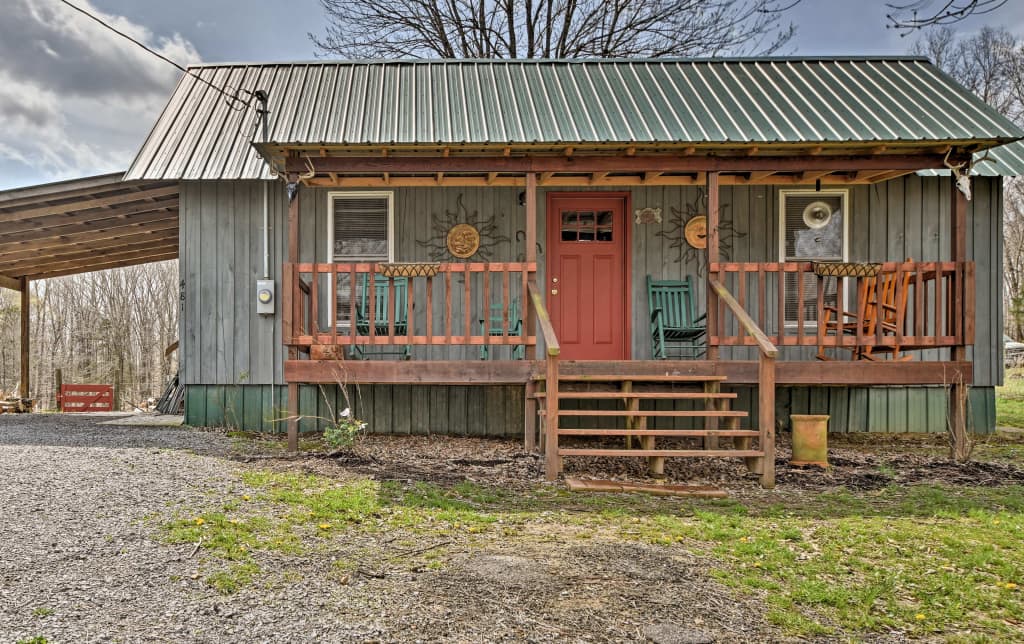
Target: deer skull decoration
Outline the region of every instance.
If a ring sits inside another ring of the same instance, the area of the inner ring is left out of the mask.
[[[944,161],[945,166],[950,169],[955,179],[956,186],[964,195],[967,200],[971,201],[971,177],[974,167],[980,162],[987,160],[989,156],[987,151],[983,156],[976,158],[973,157],[968,161],[958,164],[953,164],[949,162],[950,150],[946,154]]]
[[[298,187],[300,182],[313,178],[317,174],[309,157],[306,157],[305,160],[308,171],[300,174],[295,182],[288,182],[286,185],[286,189],[289,202],[293,200],[298,191]]]

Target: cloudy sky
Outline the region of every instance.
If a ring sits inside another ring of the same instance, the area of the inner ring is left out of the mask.
[[[0,20],[0,189],[121,170],[128,166],[173,89],[179,71],[53,0],[3,0],[5,12]],[[315,55],[307,33],[320,31],[322,13],[316,0],[73,0],[182,65],[195,62],[309,60]],[[905,53],[911,41],[885,28],[885,0],[805,0],[788,15],[798,28],[792,53],[807,55]],[[961,24],[960,30],[970,31],[989,21],[1024,37],[1024,2],[1012,0],[995,14]]]

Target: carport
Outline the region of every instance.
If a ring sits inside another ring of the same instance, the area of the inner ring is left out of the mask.
[[[30,281],[178,258],[178,226],[179,188],[177,182],[122,181],[123,172],[7,190],[0,192],[0,286],[20,292],[20,397],[29,398]]]

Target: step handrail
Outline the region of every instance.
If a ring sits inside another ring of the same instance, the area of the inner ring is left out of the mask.
[[[719,280],[709,276],[708,285],[728,307],[744,330],[753,338],[760,351],[758,366],[758,426],[760,449],[764,455],[755,459],[762,487],[773,488],[775,483],[775,414],[776,364],[778,349],[763,331]],[[718,325],[722,325],[723,321],[714,316]],[[717,334],[720,329],[712,329]]]
[[[535,315],[545,341],[546,351],[546,373],[544,385],[545,389],[544,442],[546,478],[550,480],[556,480],[560,466],[560,459],[558,447],[558,432],[559,400],[558,394],[559,378],[559,364],[560,346],[548,312],[544,303],[544,297],[535,279],[528,280],[528,288]]]
[[[548,356],[558,356],[560,353],[560,346],[548,312],[544,304],[544,299],[536,280],[530,279],[528,283],[529,292],[538,323],[543,334]]]
[[[776,346],[737,301],[723,284],[718,279],[710,278],[709,285],[731,311],[745,331],[754,339],[762,354],[767,357],[776,358],[778,354],[778,350]]]

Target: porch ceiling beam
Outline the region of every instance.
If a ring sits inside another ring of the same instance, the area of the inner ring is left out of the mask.
[[[108,220],[104,225],[95,225],[89,222],[40,231],[33,230],[7,234],[0,234],[0,246],[25,242],[29,243],[47,239],[66,239],[77,233],[95,233],[99,235],[90,239],[104,239],[128,232],[122,229],[135,227],[136,228],[159,222],[177,221],[178,217],[177,211],[158,211]]]
[[[658,172],[669,173],[707,171],[740,172],[768,171],[779,172],[881,170],[918,170],[944,167],[942,155],[895,155],[859,156],[736,157],[695,156],[691,157],[657,156],[618,157],[606,156],[579,156],[570,158],[549,156],[527,157],[336,157],[316,158],[312,157],[290,158],[286,161],[286,171],[295,173],[307,171],[310,164],[317,173],[421,173],[425,174],[469,172],[533,172],[546,173],[567,172],[584,173],[607,172]]]
[[[20,275],[35,271],[43,267],[45,270],[69,268],[87,261],[111,259],[109,260],[127,259],[146,256],[156,253],[177,252],[179,242],[175,239],[150,241],[149,243],[105,250],[94,250],[90,249],[76,253],[44,259],[19,260],[10,262],[4,261],[0,266],[0,271],[15,275]]]
[[[135,191],[123,194],[97,199],[89,199],[72,201],[64,204],[45,206],[7,212],[0,212],[0,223],[15,221],[37,217],[85,210],[102,207],[141,201],[158,197],[164,197],[179,194],[179,188],[176,184],[155,189]]]
[[[76,268],[42,272],[27,276],[31,280],[45,279],[86,272],[92,272],[147,263],[177,259],[179,254],[176,249],[175,251],[162,254],[158,254],[132,259],[125,259],[117,261],[109,261],[92,264],[82,265]]]
[[[855,173],[851,181],[869,181],[875,178],[889,173],[889,170],[876,170],[866,171],[862,170]]]
[[[88,234],[80,234],[41,238],[37,241],[29,243],[24,242],[8,244],[0,243],[0,254],[17,258],[27,255],[43,257],[56,253],[73,252],[86,248],[102,248],[114,246],[125,246],[147,238],[147,236],[178,235],[178,224],[176,219],[168,222],[161,222],[136,229],[107,231],[103,230]]]
[[[434,176],[391,176],[379,177],[365,176],[353,177],[339,176],[335,181],[325,177],[309,180],[308,185],[314,187],[372,188],[391,187],[434,187],[438,186],[457,187],[522,187],[526,184],[523,176],[501,175],[495,171],[477,176],[457,175],[446,175],[439,185]],[[546,172],[543,184],[548,187],[627,186],[680,186],[703,185],[706,173],[651,176],[647,179],[643,174],[621,175],[611,175],[605,172],[586,174],[563,175]],[[720,185],[790,185],[808,183],[798,174],[781,175],[770,171],[751,173],[752,179],[742,174],[721,174]],[[906,174],[913,171],[874,170],[860,173],[823,173],[823,184],[861,184],[870,182],[870,178],[893,173]]]
[[[148,202],[115,208],[52,215],[17,221],[8,226],[4,226],[4,234],[33,230],[56,229],[63,226],[87,222],[92,223],[94,228],[102,226],[102,221],[150,212],[178,209],[180,203],[176,198],[164,201]]]
[[[21,291],[21,281],[12,277],[5,275],[0,275],[0,287],[5,288],[16,291]]]
[[[775,174],[775,171],[769,171],[763,171],[751,172],[749,175],[748,181],[752,183],[760,181],[769,177]]]
[[[46,261],[55,261],[88,252],[101,252],[120,249],[134,248],[149,245],[158,242],[175,242],[179,236],[177,228],[169,230],[143,233],[134,237],[109,240],[102,240],[89,243],[59,243],[48,248],[24,251],[6,252],[0,255],[0,274],[4,271],[3,266],[17,263],[27,259],[40,263]]]
[[[894,171],[887,172],[877,176],[872,179],[872,182],[884,181],[903,176],[909,174],[913,172],[912,170],[892,170]]]
[[[805,171],[800,174],[800,181],[805,182],[812,182],[818,179],[828,175],[833,172],[830,170],[823,171]]]

